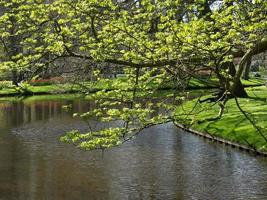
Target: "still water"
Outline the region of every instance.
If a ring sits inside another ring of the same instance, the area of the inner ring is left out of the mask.
[[[65,104],[72,104],[75,112],[81,112],[90,109],[90,103],[78,99],[74,100],[26,100],[0,103],[0,199],[29,200],[34,199],[77,200],[90,199],[94,200],[147,199],[212,200],[243,199],[247,200],[252,199],[262,200],[267,199],[267,159],[250,155],[224,146],[215,144],[193,135],[187,134],[170,124],[149,128],[134,140],[120,147],[111,149],[103,153],[101,151],[85,152],[77,150],[74,146],[60,143],[58,139],[65,131],[75,128],[85,131],[87,127],[84,122],[72,118],[71,113],[67,113],[61,110],[61,106]]]

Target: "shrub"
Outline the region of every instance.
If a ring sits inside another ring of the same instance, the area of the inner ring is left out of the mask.
[[[38,79],[32,80],[30,81],[30,85],[35,86],[42,86],[54,84],[62,83],[66,80],[62,77],[53,77],[49,79]]]
[[[30,81],[30,85],[35,86],[42,86],[51,85],[52,83],[48,81],[41,79],[38,80]]]
[[[251,71],[254,72],[258,72],[260,67],[260,64],[257,62],[252,65],[251,66]]]
[[[32,91],[30,89],[31,85],[29,83],[25,82],[22,82],[18,84],[20,85],[15,89],[22,95],[25,95],[32,94]]]
[[[7,88],[14,88],[14,84],[13,86],[12,81],[0,81],[0,90]]]

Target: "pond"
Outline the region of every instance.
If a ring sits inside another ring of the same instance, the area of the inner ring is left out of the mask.
[[[83,152],[70,145],[60,143],[58,139],[64,132],[76,127],[85,131],[87,127],[84,122],[72,118],[70,113],[62,111],[61,106],[65,104],[72,104],[75,112],[80,111],[85,111],[91,107],[90,102],[75,98],[53,99],[48,100],[35,98],[31,100],[12,101],[0,102],[0,199],[80,199],[94,199],[98,200],[117,199],[210,199],[247,199],[267,200],[267,159],[255,156],[227,147],[213,143],[178,129],[171,124],[162,125],[144,130],[137,138],[119,147],[108,150],[103,153],[99,151]]]

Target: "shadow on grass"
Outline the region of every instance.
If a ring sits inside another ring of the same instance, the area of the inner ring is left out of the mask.
[[[241,116],[237,118],[229,118],[231,119],[226,118],[217,120],[212,122],[213,121],[208,122],[203,129],[204,130],[210,134],[214,136],[215,136],[230,140],[234,142],[248,146],[252,148],[259,148],[266,144],[266,143],[263,139],[249,123],[246,118],[245,118]]]
[[[254,96],[256,97],[252,96],[249,96],[248,99],[251,99],[257,101],[261,101],[265,103],[267,103],[267,98],[260,97]]]

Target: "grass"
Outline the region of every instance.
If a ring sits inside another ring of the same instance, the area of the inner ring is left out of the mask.
[[[72,93],[79,92],[79,88],[77,86],[76,88],[74,87],[70,84],[55,84],[51,85],[35,86],[29,86],[27,89],[27,93],[20,93],[15,87],[11,88],[4,88],[1,90],[0,91],[0,96],[4,97],[5,96],[14,96],[25,95],[29,95],[48,94],[53,94]]]
[[[177,109],[176,113],[177,117],[177,120],[186,125],[190,125],[194,129],[199,131],[208,133],[211,135],[215,136],[234,142],[244,145],[249,146],[261,151],[267,151],[267,141],[261,136],[261,132],[267,139],[267,89],[264,85],[260,87],[248,88],[247,91],[249,95],[249,98],[239,98],[238,100],[241,107],[255,123],[260,130],[260,134],[238,108],[234,99],[229,100],[226,105],[224,114],[221,119],[211,120],[217,116],[219,111],[219,107],[218,104],[212,105],[212,103],[197,103],[196,99],[187,102]]]
[[[77,93],[81,93],[85,88],[85,91],[94,92],[105,89],[110,90],[116,89],[124,87],[129,87],[126,77],[122,77],[115,80],[113,79],[105,79],[95,82],[83,82],[74,84],[70,83],[61,84],[41,85],[40,86],[36,85],[35,86],[29,85],[27,88],[27,93],[21,93],[14,87],[9,87],[0,89],[0,96],[4,97],[7,96],[31,95],[48,94],[58,94]],[[215,88],[219,86],[218,82],[216,78],[206,79],[208,78],[192,78],[189,83],[189,89],[204,89]],[[242,81],[245,86],[255,86],[264,84],[264,80],[260,79],[252,79],[248,81],[242,80]],[[169,89],[174,88],[173,83],[169,82],[161,85],[158,89]],[[153,89],[156,87],[152,82],[148,89]]]

